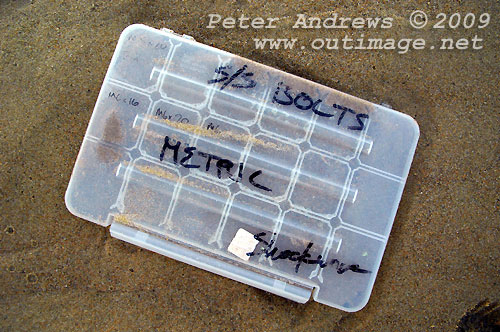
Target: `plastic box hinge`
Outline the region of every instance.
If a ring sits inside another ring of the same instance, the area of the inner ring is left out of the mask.
[[[177,33],[174,31],[170,29],[166,28],[162,28],[161,31],[172,34],[176,35],[189,40],[195,41],[194,37],[191,36],[186,34],[181,34]]]
[[[313,288],[309,286],[292,284],[269,276],[258,273],[195,251],[168,240],[162,239],[132,227],[113,222],[110,228],[111,236],[149,250],[220,275],[249,285],[272,293],[300,303],[305,303],[310,299]]]

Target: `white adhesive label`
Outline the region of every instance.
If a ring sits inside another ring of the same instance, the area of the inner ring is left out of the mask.
[[[255,248],[259,241],[255,239],[253,234],[249,232],[242,228],[240,228],[231,242],[228,248],[229,252],[246,261],[251,257],[246,254],[253,252]]]

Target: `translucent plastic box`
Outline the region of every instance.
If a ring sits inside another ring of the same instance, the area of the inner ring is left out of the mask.
[[[312,295],[315,301],[348,311],[357,311],[366,304],[372,289],[404,187],[419,135],[418,124],[409,116],[203,44],[165,29],[161,31],[141,25],[132,25],[122,33],[103,84],[66,193],[66,206],[75,215],[109,228],[112,236],[164,255],[299,302],[307,302]]]

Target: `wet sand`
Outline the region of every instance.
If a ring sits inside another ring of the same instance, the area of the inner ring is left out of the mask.
[[[239,0],[227,3],[192,1],[186,3],[142,1],[0,1],[0,177],[0,331],[68,331],[72,330],[127,331],[218,331],[453,331],[463,314],[483,299],[500,300],[500,229],[500,181],[499,24],[499,1],[469,1],[445,4],[436,1],[379,5],[345,2],[276,2]],[[357,313],[348,313],[313,302],[298,304],[111,238],[107,229],[70,215],[64,204],[64,193],[103,79],[121,30],[135,22],[191,35],[199,41],[306,78],[376,103],[386,103],[419,121],[421,137],[369,305]],[[306,41],[317,37],[343,37],[339,31],[291,30],[296,13],[326,17],[334,10],[350,18],[360,14],[395,17],[394,26],[390,31],[374,31],[385,38],[420,37],[432,41],[448,36],[484,37],[484,50],[420,51],[398,54],[394,51],[324,51],[254,50],[252,37],[295,37]],[[488,28],[438,32],[429,28],[411,29],[406,19],[414,8],[430,13],[490,13],[492,18]],[[274,31],[205,29],[208,13],[232,16],[288,17]]]

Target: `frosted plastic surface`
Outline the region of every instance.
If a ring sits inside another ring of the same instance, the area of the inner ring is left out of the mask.
[[[111,228],[112,235],[165,255],[300,302],[306,302],[312,293],[316,301],[348,311],[360,310],[368,301],[395,216],[419,136],[418,125],[409,116],[197,42],[169,31],[160,31],[141,25],[132,25],[122,33],[101,90],[66,193],[66,205],[77,216]],[[227,250],[231,242],[237,248],[245,248],[244,240],[253,245],[248,232],[259,242],[245,260]],[[240,229],[241,240],[235,236]]]

